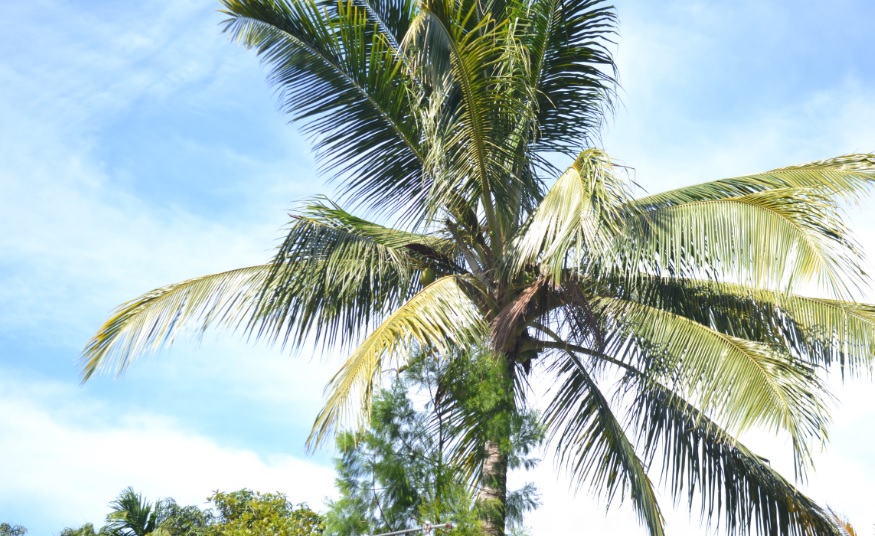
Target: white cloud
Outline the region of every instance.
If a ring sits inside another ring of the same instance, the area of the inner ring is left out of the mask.
[[[233,490],[245,487],[265,491],[283,491],[295,502],[307,502],[315,508],[321,507],[323,499],[333,493],[333,470],[308,461],[284,455],[262,457],[249,450],[223,447],[211,439],[185,429],[184,424],[171,418],[145,413],[127,414],[120,421],[110,422],[114,414],[104,403],[91,399],[80,390],[55,382],[25,381],[21,378],[0,377],[0,464],[0,518],[24,524],[39,535],[84,522],[101,523],[107,511],[106,504],[128,485],[152,498],[172,496],[180,503],[201,505],[212,490]],[[28,511],[34,519],[20,520],[21,511]]]

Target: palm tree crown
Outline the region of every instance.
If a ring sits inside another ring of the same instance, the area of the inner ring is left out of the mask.
[[[113,511],[107,515],[106,527],[114,536],[143,536],[158,535],[161,530],[159,525],[164,509],[164,503],[160,500],[152,504],[140,494],[135,492],[132,487],[128,487],[119,494],[120,495],[109,504]]]
[[[701,496],[702,514],[735,534],[838,534],[832,518],[733,437],[756,425],[790,436],[799,479],[810,466],[810,448],[825,441],[828,418],[819,370],[834,365],[851,372],[869,370],[875,344],[875,308],[852,301],[864,279],[858,249],[841,220],[841,205],[861,198],[875,178],[874,155],[852,155],[636,197],[622,171],[602,151],[590,148],[613,96],[614,64],[606,47],[614,30],[615,14],[598,0],[224,0],[228,32],[267,63],[285,108],[310,134],[323,166],[339,186],[340,201],[365,211],[371,222],[322,197],[303,203],[294,214],[285,239],[271,263],[198,278],[158,289],[120,306],[83,352],[85,380],[104,365],[123,371],[134,355],[168,342],[185,328],[227,327],[292,346],[313,342],[348,350],[350,356],[332,379],[325,407],[316,420],[310,442],[317,445],[340,426],[365,423],[382,372],[425,350],[447,360],[485,346],[504,367],[508,389],[522,403],[533,361],[552,387],[544,422],[561,459],[576,479],[612,498],[629,497],[650,534],[663,535],[663,519],[647,469],[660,467],[673,495]],[[507,454],[496,437],[482,446],[479,467],[481,498],[505,502]],[[485,533],[503,534],[501,508],[485,518]],[[562,173],[552,164],[564,157],[572,164]]]

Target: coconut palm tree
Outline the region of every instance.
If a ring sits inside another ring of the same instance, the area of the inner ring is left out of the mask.
[[[120,495],[109,504],[112,510],[107,516],[106,528],[114,535],[121,536],[165,536],[164,532],[159,527],[164,507],[162,501],[151,503],[140,494],[135,492],[132,487],[128,487],[119,494]]]
[[[263,58],[285,108],[312,137],[317,157],[339,186],[338,203],[321,197],[305,202],[292,215],[287,235],[271,262],[162,287],[120,306],[83,351],[84,380],[101,368],[124,370],[135,355],[170,342],[183,331],[223,327],[292,347],[315,343],[350,353],[330,383],[325,407],[316,419],[309,444],[318,445],[340,427],[364,425],[382,373],[425,351],[448,360],[487,347],[503,370],[508,412],[530,396],[529,374],[552,387],[543,420],[561,461],[576,481],[612,499],[628,497],[651,535],[663,535],[664,521],[648,471],[660,470],[672,495],[698,505],[706,521],[719,521],[733,534],[838,534],[832,517],[736,439],[739,432],[761,426],[790,437],[798,479],[811,465],[810,450],[825,441],[828,417],[820,371],[833,366],[850,373],[870,369],[875,342],[875,308],[853,301],[864,280],[859,250],[841,220],[841,205],[861,198],[875,177],[874,155],[852,155],[696,185],[654,195],[637,196],[622,169],[592,145],[613,95],[614,64],[606,47],[614,29],[615,13],[597,0],[224,0],[227,33]],[[474,459],[485,533],[503,535],[509,429],[499,429],[481,444],[459,446]],[[343,204],[361,210],[368,220],[345,210]],[[571,163],[563,173],[554,166],[564,158]]]

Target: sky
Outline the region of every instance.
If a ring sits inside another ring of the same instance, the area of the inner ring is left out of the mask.
[[[171,350],[140,359],[122,378],[100,377],[80,387],[77,360],[83,346],[115,306],[153,288],[190,277],[262,262],[269,258],[295,200],[333,191],[317,172],[307,141],[277,110],[276,97],[254,55],[231,43],[221,32],[217,3],[205,0],[118,2],[34,0],[4,3],[0,26],[0,321],[0,521],[27,526],[34,535],[54,535],[66,526],[101,525],[109,501],[129,484],[151,498],[166,497],[201,506],[212,490],[254,489],[284,493],[319,510],[334,493],[331,451],[306,452],[303,443],[339,357],[306,347],[294,355],[228,334],[207,335],[202,342],[179,340]],[[854,152],[875,152],[875,4],[868,0],[796,1],[619,1],[620,28],[615,50],[621,78],[621,104],[606,125],[603,144],[614,158],[635,169],[635,180],[649,192]],[[829,378],[838,399],[828,448],[816,457],[817,469],[803,490],[847,516],[866,535],[875,524],[870,498],[875,489],[875,390],[869,380],[845,382]],[[610,509],[584,491],[574,494],[549,457],[537,469],[513,480],[533,480],[541,489],[544,506],[526,519],[534,534],[646,534],[627,504]],[[664,498],[670,535],[703,535],[697,514]],[[875,219],[868,203],[850,210],[849,224],[875,260]],[[788,445],[761,432],[744,438],[789,475]]]

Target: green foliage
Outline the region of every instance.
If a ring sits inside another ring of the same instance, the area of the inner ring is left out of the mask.
[[[119,496],[110,503],[111,511],[106,518],[106,526],[114,536],[148,536],[154,533],[158,528],[163,515],[164,506],[161,500],[151,503],[129,487],[121,492]]]
[[[293,536],[315,536],[323,534],[323,524],[321,516],[304,505],[292,505],[283,494],[275,493],[260,493],[245,489],[228,493],[216,492],[208,499],[215,505],[218,515],[216,523],[210,526],[204,534],[208,536],[254,536],[258,535]]]
[[[26,528],[22,526],[9,524],[4,522],[5,523],[0,523],[0,536],[22,536],[28,533]]]
[[[215,516],[212,511],[208,509],[204,510],[192,505],[188,506],[179,506],[171,497],[162,501],[163,507],[162,518],[160,521],[160,529],[166,532],[168,536],[200,536],[204,535],[215,520]]]
[[[95,531],[94,527],[91,523],[87,523],[78,528],[64,528],[59,534],[59,536],[116,536],[109,527],[102,527],[99,531]]]
[[[449,534],[472,535],[481,533],[474,493],[475,473],[483,460],[483,446],[487,438],[500,438],[513,467],[532,468],[537,461],[528,456],[544,437],[536,414],[528,410],[516,410],[505,395],[509,390],[500,388],[504,378],[490,353],[484,352],[474,357],[460,355],[447,363],[421,355],[399,374],[389,388],[375,396],[370,427],[363,431],[341,433],[336,443],[341,455],[336,462],[340,499],[331,503],[326,514],[326,533],[335,536],[382,533],[432,523],[453,522],[456,527]],[[508,528],[520,528],[524,512],[537,508],[538,498],[534,485],[528,484],[521,489],[510,493],[507,503]]]
[[[193,536],[317,536],[323,533],[323,522],[321,516],[304,505],[293,505],[280,493],[260,493],[245,489],[227,493],[217,491],[208,499],[214,508],[201,509],[196,506],[180,506],[171,498],[158,500],[154,503],[149,502],[131,488],[127,488],[110,504],[112,511],[107,516],[107,524],[98,531],[89,523],[77,529],[65,528],[59,536]]]

